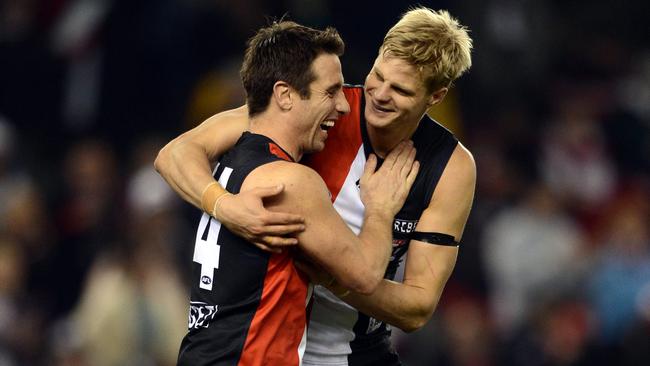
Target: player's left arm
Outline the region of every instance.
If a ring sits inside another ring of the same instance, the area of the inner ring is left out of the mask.
[[[374,293],[368,296],[355,293],[346,294],[342,299],[362,312],[408,332],[417,330],[427,323],[437,306],[445,285],[454,268],[458,252],[458,247],[433,244],[415,240],[411,240],[407,258],[403,283],[384,279]],[[471,153],[459,143],[449,161],[432,196],[429,206],[423,213],[416,228],[417,232],[432,232],[452,235],[456,242],[460,241],[473,201],[476,178],[476,166]],[[336,293],[342,293],[341,289],[331,288]]]

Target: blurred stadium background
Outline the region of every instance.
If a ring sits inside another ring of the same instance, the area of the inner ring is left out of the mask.
[[[173,365],[187,321],[186,278],[197,211],[174,196],[153,169],[152,160],[164,143],[214,113],[244,102],[237,73],[246,39],[271,16],[283,16],[315,27],[337,26],[348,46],[342,62],[347,83],[362,84],[385,32],[412,3],[405,1],[275,0],[7,0],[0,2],[0,365]],[[431,113],[457,134],[473,152],[478,166],[477,196],[461,246],[459,261],[434,317],[426,327],[412,334],[395,333],[395,342],[407,365],[489,366],[494,365],[650,365],[650,25],[650,1],[525,0],[419,1],[432,9],[446,8],[471,29],[475,44],[473,69],[459,80],[444,104]]]

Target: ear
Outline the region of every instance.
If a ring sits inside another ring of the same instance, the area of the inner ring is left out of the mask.
[[[281,110],[286,111],[290,110],[292,107],[292,98],[291,87],[286,82],[282,81],[277,81],[273,87],[273,98],[275,102]]]
[[[449,89],[447,87],[443,87],[433,92],[430,96],[430,98],[427,104],[428,109],[429,108],[434,105],[439,104],[443,100],[447,93]]]

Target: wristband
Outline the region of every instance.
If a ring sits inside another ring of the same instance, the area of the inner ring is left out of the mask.
[[[216,218],[217,216],[217,209],[219,204],[222,199],[228,196],[232,196],[232,194],[226,191],[220,195],[219,195],[215,201],[212,211],[211,210],[211,215]]]
[[[213,181],[205,187],[202,193],[201,198],[201,208],[207,213],[214,216],[214,212],[215,204],[217,200],[228,192],[220,186],[217,181]]]

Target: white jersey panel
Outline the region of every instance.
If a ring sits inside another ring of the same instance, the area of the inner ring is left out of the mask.
[[[363,146],[361,146],[357,152],[344,183],[333,205],[336,210],[346,223],[351,230],[357,235],[359,234],[362,226],[365,209],[360,197],[359,188],[358,183],[362,177],[366,160]]]
[[[311,315],[307,337],[307,346],[303,361],[303,365],[312,365],[343,366],[348,365],[347,355],[351,353],[350,343],[355,337],[353,328],[358,318],[357,310],[340,300],[328,290],[321,286],[315,286]],[[366,159],[362,145],[358,151],[342,187],[333,205],[339,214],[354,233],[358,235],[361,229],[365,208],[360,198],[358,182],[363,174]]]

